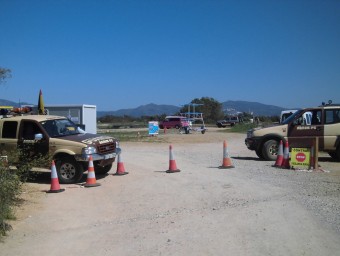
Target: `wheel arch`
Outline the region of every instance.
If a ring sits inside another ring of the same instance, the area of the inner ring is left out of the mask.
[[[67,152],[59,151],[61,152],[57,152],[53,155],[53,159],[56,160],[63,158],[69,157],[73,157],[74,159],[75,154],[73,154],[75,153],[71,154]]]

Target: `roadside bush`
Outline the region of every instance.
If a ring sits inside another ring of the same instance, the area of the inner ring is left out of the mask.
[[[20,177],[9,168],[5,162],[6,161],[1,161],[0,164],[0,235],[5,235],[7,231],[11,229],[11,226],[5,221],[14,218],[13,210],[13,206],[14,206],[21,191],[21,186],[22,182],[20,181]]]
[[[247,133],[248,130],[252,128],[255,128],[257,125],[253,123],[240,123],[236,125],[232,127],[231,126],[230,132],[243,133]]]
[[[50,166],[51,161],[51,157],[49,156],[44,157],[40,156],[27,158],[27,154],[19,151],[9,153],[7,161],[4,159],[0,160],[0,236],[6,235],[6,232],[11,229],[11,225],[6,222],[7,221],[15,218],[14,207],[18,205],[20,201],[19,198],[21,194],[22,190],[22,186],[26,181],[29,176],[29,171],[35,166]],[[26,159],[33,159],[29,161]],[[16,160],[19,159],[19,162]]]

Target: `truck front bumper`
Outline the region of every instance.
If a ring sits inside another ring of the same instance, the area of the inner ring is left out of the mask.
[[[89,161],[90,156],[92,156],[92,160],[95,161],[109,160],[113,160],[112,162],[114,161],[117,156],[121,153],[121,149],[120,148],[116,148],[115,152],[107,154],[89,154],[79,155],[75,155],[75,159],[78,161]]]
[[[245,144],[249,150],[256,150],[258,147],[258,141],[254,138],[246,138],[245,140]]]

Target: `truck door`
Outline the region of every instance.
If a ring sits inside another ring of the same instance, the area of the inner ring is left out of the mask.
[[[18,147],[23,155],[27,160],[31,160],[35,157],[44,156],[48,155],[49,150],[48,146],[49,144],[48,138],[43,132],[40,126],[37,122],[35,122],[28,120],[23,120],[21,123],[19,131],[18,143]],[[39,140],[35,140],[35,134],[40,134],[38,133],[43,134],[43,138]]]
[[[288,138],[291,137],[307,138],[318,137],[319,139],[319,148],[321,151],[324,147],[324,129],[323,118],[321,109],[316,109],[318,110],[309,110],[308,112],[312,112],[312,116],[311,123],[309,124],[303,121],[305,112],[301,112],[301,114],[297,116],[296,117],[289,125],[288,132]]]
[[[0,155],[7,155],[17,150],[17,138],[18,122],[16,121],[10,121],[10,118],[8,121],[4,121],[3,124],[1,132],[0,152]]]

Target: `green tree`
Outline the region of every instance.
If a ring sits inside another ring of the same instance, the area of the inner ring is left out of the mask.
[[[223,112],[222,108],[222,104],[213,98],[209,97],[203,97],[199,99],[197,98],[196,98],[191,101],[191,103],[181,108],[180,112],[188,112],[188,110],[192,113],[195,109],[195,112],[202,112],[203,114],[204,120],[207,122],[214,122],[219,119],[222,119],[224,115]]]
[[[6,79],[11,77],[11,70],[6,68],[0,67],[0,84],[4,82]]]

